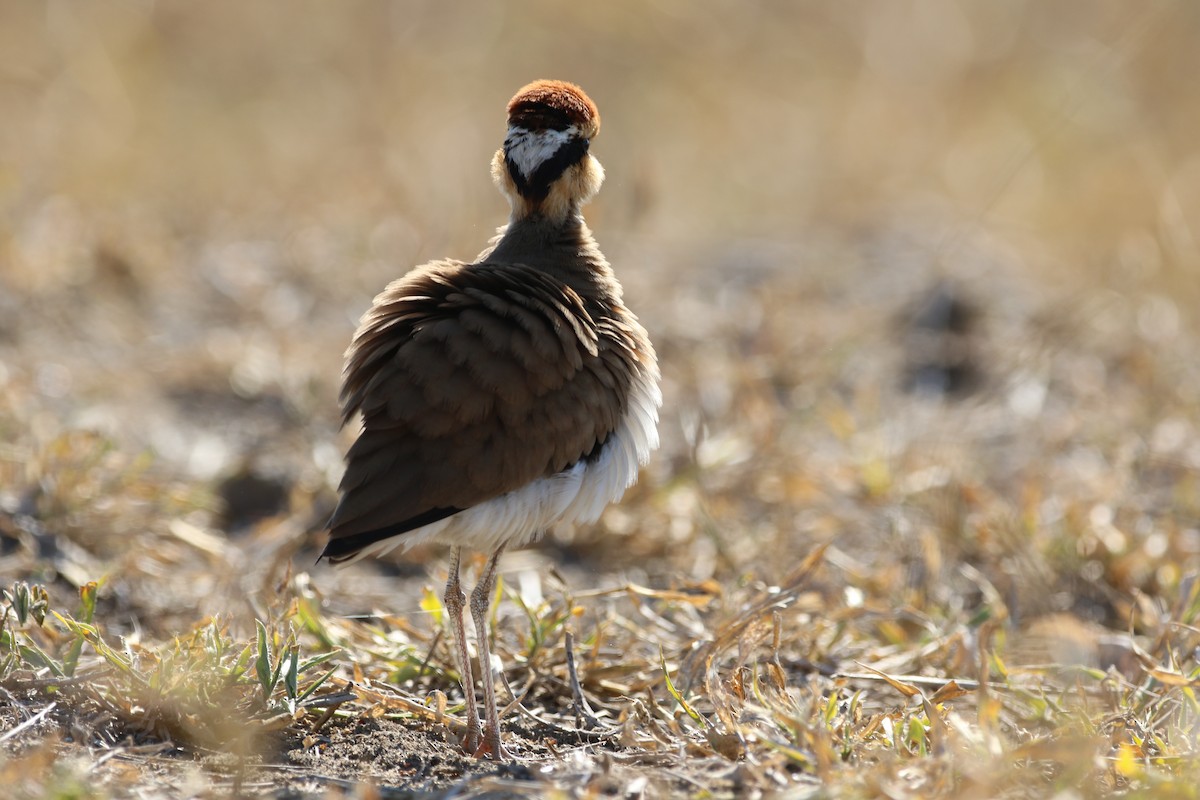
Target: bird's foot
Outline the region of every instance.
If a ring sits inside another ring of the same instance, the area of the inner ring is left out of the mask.
[[[502,744],[499,730],[489,726],[484,729],[481,744],[472,752],[475,758],[489,757],[492,761],[503,762],[510,762],[515,760],[513,756]]]
[[[476,724],[475,726],[468,726],[467,733],[460,743],[462,748],[465,753],[477,754],[483,745],[481,743],[481,728]]]

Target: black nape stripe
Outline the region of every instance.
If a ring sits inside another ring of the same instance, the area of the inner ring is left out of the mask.
[[[331,562],[336,563],[350,559],[369,546],[389,538],[405,533],[446,518],[463,510],[455,507],[444,507],[432,509],[390,526],[331,539],[319,557],[318,562],[323,558],[329,558]]]
[[[539,130],[548,129],[558,131],[565,131],[574,124],[569,116],[562,111],[540,104],[536,104],[517,109],[510,115],[510,124],[518,126],[528,130]]]
[[[505,159],[507,168],[519,193],[525,198],[535,201],[544,200],[548,194],[551,186],[568,168],[580,162],[588,152],[590,141],[582,137],[573,137],[558,148],[552,156],[540,164],[529,178],[525,177],[512,159],[506,155]]]

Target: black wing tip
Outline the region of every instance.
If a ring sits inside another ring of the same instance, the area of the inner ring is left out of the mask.
[[[370,546],[444,519],[458,513],[464,509],[453,507],[441,507],[431,509],[392,525],[361,532],[339,535],[336,527],[331,525],[331,537],[317,560],[328,559],[330,563],[336,565],[352,560]]]

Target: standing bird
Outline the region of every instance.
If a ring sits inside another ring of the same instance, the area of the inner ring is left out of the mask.
[[[511,205],[510,221],[474,263],[446,260],[421,265],[387,287],[364,316],[346,354],[341,397],[344,424],[361,413],[363,429],[350,449],[324,556],[335,564],[435,540],[452,546],[444,601],[453,626],[469,720],[463,748],[474,755],[511,760],[501,741],[486,622],[497,563],[503,549],[528,543],[557,521],[593,523],[608,504],[620,499],[658,444],[659,368],[647,333],[623,303],[621,287],[585,223],[580,209],[599,189],[605,173],[588,149],[601,124],[596,106],[577,85],[542,79],[521,88],[508,104],[508,134],[492,161],[492,177]],[[462,547],[491,553],[470,599],[485,700],[485,726],[481,729],[463,619],[465,597],[458,578]]]

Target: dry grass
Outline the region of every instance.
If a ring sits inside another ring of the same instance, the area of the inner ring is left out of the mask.
[[[1200,13],[1186,2],[927,3],[495,4],[470,9],[421,3],[143,4],[8,3],[0,6],[0,542],[0,780],[19,797],[403,796],[442,792],[575,796],[1196,797],[1200,675],[1200,258],[1198,254]],[[336,431],[336,379],[353,322],[384,282],[429,257],[474,255],[504,214],[485,172],[511,91],[533,77],[554,75],[584,84],[606,119],[595,149],[610,178],[589,218],[659,349],[665,371],[664,445],[634,491],[593,529],[563,530],[503,562],[495,640],[516,705],[507,714],[517,767],[470,762],[452,745],[462,708],[440,603],[440,553],[335,572],[314,563],[348,434]]]

